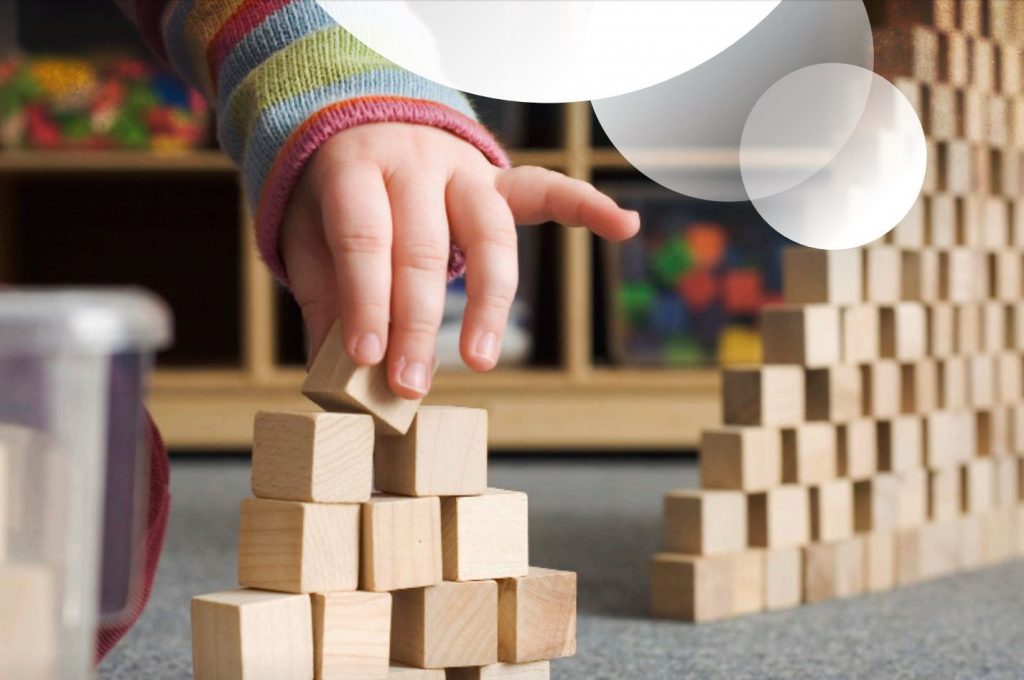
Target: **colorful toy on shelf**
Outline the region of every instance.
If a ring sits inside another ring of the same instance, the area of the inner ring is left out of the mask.
[[[181,150],[200,146],[207,141],[209,110],[201,96],[181,81],[136,58],[115,58],[17,57],[0,62],[0,148],[63,149],[142,149]]]

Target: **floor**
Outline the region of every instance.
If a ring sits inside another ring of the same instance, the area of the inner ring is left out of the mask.
[[[492,485],[528,492],[531,506],[531,563],[578,571],[580,581],[578,654],[552,664],[554,679],[645,678],[1024,678],[1024,560],[892,592],[701,626],[647,619],[648,557],[659,545],[661,493],[670,488],[696,485],[692,459],[500,458],[491,464]],[[172,510],[166,548],[150,606],[136,627],[100,667],[100,678],[112,680],[165,680],[191,677],[188,607],[191,595],[231,588],[234,584],[238,501],[249,493],[247,459],[178,459],[173,465]]]

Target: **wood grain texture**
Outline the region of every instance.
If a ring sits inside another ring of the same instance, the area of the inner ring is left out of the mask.
[[[294,595],[242,589],[194,597],[191,606],[193,667],[195,680],[308,680],[313,677],[313,634],[310,598],[305,595]]]
[[[405,664],[425,668],[444,668],[456,666],[482,666],[497,663],[497,634],[498,606],[497,583],[491,580],[484,581],[446,582],[424,588],[403,590],[393,593],[391,659]]]
[[[832,303],[853,304],[863,301],[863,284],[861,251],[855,249],[847,250],[822,250],[798,247],[790,247],[783,250],[783,297],[787,303]]]
[[[782,430],[782,442],[783,482],[787,484],[817,484],[836,478],[838,466],[837,430],[831,423],[813,422]]]
[[[783,485],[765,492],[748,495],[748,542],[750,546],[770,549],[803,545],[809,541],[810,533],[809,500],[808,491],[805,487],[794,485]]]
[[[940,395],[939,386],[939,372],[938,363],[933,360],[920,360],[915,362],[908,363],[901,365],[901,404],[900,411],[904,414],[923,414],[939,408]]]
[[[925,356],[927,345],[926,318],[925,308],[922,304],[914,302],[903,302],[880,307],[879,348],[882,358],[890,358],[902,361],[911,361],[920,359]]]
[[[772,611],[794,607],[801,603],[803,586],[802,557],[800,548],[795,547],[763,551],[764,567],[765,594],[764,598],[766,610]]]
[[[877,431],[875,422],[867,419],[859,419],[837,426],[838,470],[839,476],[855,480],[864,479],[874,474],[877,470]]]
[[[929,484],[928,473],[924,468],[902,471],[896,475],[899,488],[898,495],[896,527],[901,529],[924,525],[928,520],[928,488]]]
[[[358,414],[282,412],[260,411],[255,418],[252,458],[252,492],[258,498],[326,503],[359,503],[369,499],[373,486],[373,422],[370,416]]]
[[[994,507],[995,481],[995,472],[993,460],[989,458],[983,458],[970,461],[961,467],[961,489],[962,511],[967,514],[979,514],[987,512]]]
[[[891,589],[895,585],[896,571],[896,560],[895,533],[887,531],[880,531],[860,535],[864,543],[864,563],[863,574],[865,591],[870,592],[879,592]]]
[[[839,309],[828,305],[783,305],[763,309],[761,317],[761,334],[765,364],[797,364],[811,367],[833,365],[840,360],[840,330]]]
[[[804,571],[804,602],[813,603],[829,599],[850,597],[864,592],[864,545],[861,537],[852,537],[837,542],[808,545],[803,548]]]
[[[389,593],[370,593],[358,592],[318,593],[311,595],[313,630],[314,667],[316,680],[379,680],[388,676],[389,671],[392,598]]]
[[[861,366],[862,378],[863,412],[867,417],[884,418],[898,415],[900,410],[900,372],[899,363],[885,359]]]
[[[901,472],[921,467],[923,463],[923,424],[919,418],[912,416],[902,416],[877,422],[878,461],[879,470],[885,472]]]
[[[394,662],[392,662],[387,676],[388,680],[446,680],[446,671],[443,669],[422,669]]]
[[[286,592],[303,593],[356,590],[359,578],[360,505],[350,504],[317,504],[259,499],[243,499],[241,509],[238,569],[238,581],[243,586]]]
[[[448,680],[549,680],[550,676],[550,664],[547,660],[534,662],[517,664],[501,663],[480,667],[458,668],[448,669],[447,674]]]
[[[900,300],[902,279],[901,270],[902,259],[900,248],[885,246],[874,246],[861,249],[863,257],[864,295],[866,301],[878,303],[892,303]]]
[[[403,436],[379,435],[376,440],[374,459],[374,480],[377,489],[385,492],[415,496],[449,496],[482,494],[487,485],[487,412],[483,409],[448,406],[421,406],[408,432]]]
[[[896,525],[898,516],[898,500],[899,486],[898,481],[893,474],[883,473],[866,480],[854,482],[854,528],[857,533],[861,533],[893,529]]]
[[[358,366],[349,358],[342,345],[340,324],[335,322],[310,368],[302,387],[302,394],[327,411],[357,411],[372,415],[379,430],[393,434],[405,434],[411,424],[421,401],[400,398],[392,392],[387,381],[387,368],[385,362],[371,367]]]
[[[45,680],[57,677],[59,633],[58,613],[59,609],[59,593],[57,580],[49,567],[40,565],[0,564],[0,611],[5,612],[0,618],[0,677],[12,680]]]
[[[415,498],[376,494],[362,507],[361,588],[368,591],[388,591],[432,585],[442,581],[441,503],[437,497]]]
[[[526,576],[499,580],[498,585],[498,660],[517,664],[573,656],[576,650],[576,617],[577,583],[576,573],[532,567]]]
[[[747,518],[746,495],[740,491],[693,489],[684,489],[666,493],[663,499],[664,534],[663,543],[666,551],[702,555],[710,555],[742,551],[747,544]]]
[[[873,361],[879,357],[879,316],[878,307],[871,305],[852,305],[841,308],[841,332],[842,358],[844,362],[851,364],[858,364]]]
[[[781,484],[782,461],[780,432],[774,428],[744,427],[722,427],[704,431],[701,441],[699,458],[701,487],[708,489],[730,489],[748,491],[762,491]]]
[[[961,504],[960,472],[957,467],[953,466],[928,471],[928,516],[931,521],[941,521],[952,520],[961,514]]]
[[[446,580],[461,581],[522,576],[528,573],[528,500],[526,494],[489,487],[482,496],[447,497],[441,499],[443,559],[443,573]]]
[[[811,539],[817,542],[831,542],[849,537],[853,532],[853,482],[847,479],[837,479],[809,487]]]
[[[690,556],[673,553],[661,553],[654,556],[652,561],[651,602],[653,616],[698,622],[718,620],[762,610],[764,606],[764,561],[760,551],[746,551],[741,553],[713,556]]]
[[[804,374],[802,369],[796,366],[775,366],[728,369],[723,371],[723,401],[724,423],[732,425],[792,426],[804,421]]]
[[[806,419],[813,421],[826,421],[838,424],[862,417],[863,401],[862,375],[858,365],[845,364],[821,368],[809,368],[805,374],[806,391],[805,402]]]

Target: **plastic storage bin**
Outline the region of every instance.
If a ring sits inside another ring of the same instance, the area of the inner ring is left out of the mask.
[[[137,600],[140,538],[147,506],[148,453],[142,396],[154,352],[170,340],[170,317],[162,302],[146,292],[130,290],[32,291],[0,292],[0,678],[7,680],[77,679],[91,677],[96,627],[100,621],[117,622]]]

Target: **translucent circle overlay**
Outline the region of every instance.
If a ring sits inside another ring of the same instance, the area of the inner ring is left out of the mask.
[[[744,201],[748,199],[739,165],[741,138],[751,110],[762,95],[781,78],[808,65],[835,62],[873,69],[873,37],[863,3],[859,0],[796,0],[782,3],[761,22],[721,54],[680,75],[639,91],[594,101],[592,106],[607,136],[629,162],[649,178],[674,191],[697,198],[720,201]],[[772,166],[774,153],[754,158],[752,153],[747,162]],[[834,128],[844,126],[842,115],[831,122]],[[854,120],[860,109],[856,102],[852,102]],[[807,160],[824,165],[827,157]],[[850,127],[850,114],[846,111],[845,126]],[[793,141],[803,145],[804,139],[798,135]]]
[[[703,63],[729,47],[755,27],[779,5],[781,0],[688,0],[681,2],[650,0],[316,0],[329,15],[368,47],[405,69],[442,84],[470,93],[501,99],[528,102],[569,102],[609,97],[641,89],[666,80]]]
[[[819,64],[800,69],[779,80],[755,103],[743,132],[740,153],[740,166],[743,182],[756,210],[778,232],[799,244],[824,249],[844,249],[864,245],[884,235],[906,215],[919,195],[926,169],[927,146],[919,118],[908,100],[895,86],[873,72],[846,64]],[[775,154],[775,168],[757,161],[770,152]],[[844,108],[857,112],[855,120]]]

